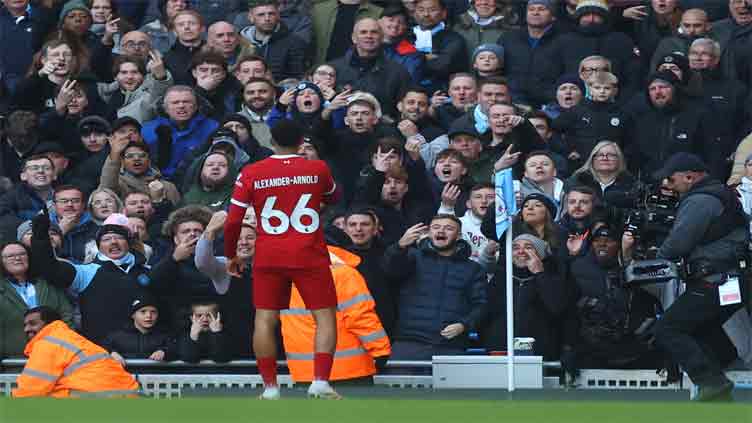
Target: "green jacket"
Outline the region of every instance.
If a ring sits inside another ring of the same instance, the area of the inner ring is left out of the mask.
[[[337,7],[339,3],[337,0],[326,0],[313,5],[312,16],[314,35],[315,51],[314,64],[320,64],[325,62],[327,50],[334,26],[337,14]],[[356,23],[359,19],[367,17],[377,19],[381,18],[382,8],[369,3],[367,0],[361,2],[356,14],[355,19]]]
[[[468,69],[472,69],[472,54],[477,47],[482,44],[497,44],[501,35],[520,26],[514,24],[516,16],[502,18],[487,26],[482,27],[475,23],[469,12],[466,12],[459,16],[452,29],[464,38],[467,46],[468,59]],[[504,58],[498,58],[503,62]]]
[[[13,357],[23,357],[23,352],[27,341],[23,329],[24,312],[29,308],[7,278],[0,278],[0,358]],[[34,284],[39,305],[49,306],[57,310],[67,324],[73,326],[73,308],[63,292],[45,281],[38,279]]]

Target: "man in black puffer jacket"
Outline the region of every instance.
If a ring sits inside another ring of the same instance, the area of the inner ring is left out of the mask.
[[[651,178],[653,173],[673,154],[677,152],[699,153],[704,145],[703,115],[704,111],[702,106],[691,102],[677,90],[678,80],[672,72],[662,71],[651,76],[648,80],[647,106],[640,106],[631,118],[637,124],[634,129],[634,137],[625,147],[626,161],[632,173],[642,179]]]
[[[469,259],[471,250],[470,245],[461,238],[461,223],[455,216],[439,214],[432,219],[428,227],[421,223],[409,228],[398,242],[388,247],[385,253],[383,265],[386,273],[390,278],[400,281],[400,291],[398,299],[398,318],[393,339],[391,358],[397,360],[430,360],[433,355],[454,355],[463,354],[468,346],[468,333],[477,328],[486,313],[487,294],[486,290],[487,282],[485,272],[478,264]],[[417,242],[427,230],[428,237]]]

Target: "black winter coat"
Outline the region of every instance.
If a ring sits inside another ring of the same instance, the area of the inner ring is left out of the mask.
[[[136,329],[132,322],[122,328],[107,335],[106,339],[101,343],[102,347],[111,352],[116,352],[126,359],[146,359],[150,357],[152,353],[161,350],[165,352],[165,361],[175,360],[177,357],[176,341],[171,334],[163,330],[156,328],[147,333],[143,333]]]
[[[563,315],[573,302],[572,287],[566,282],[563,272],[557,267],[554,260],[546,259],[544,263],[545,271],[534,275],[525,269],[514,268],[513,292],[514,306],[514,332],[516,337],[535,337],[534,351],[536,355],[542,355],[545,360],[558,360],[562,344],[561,328]],[[507,350],[506,333],[506,270],[502,264],[489,285],[489,315],[481,327],[481,337],[483,345],[490,350]]]
[[[275,81],[281,81],[285,79],[292,78],[298,79],[302,77],[306,69],[306,49],[307,43],[295,34],[289,31],[287,27],[284,23],[280,23],[278,30],[273,33],[269,41],[263,45],[253,44],[256,50],[256,54],[262,56],[265,60],[268,67],[271,71]],[[339,72],[336,79],[339,81]]]
[[[430,93],[440,89],[446,90],[448,84],[449,76],[454,73],[467,71],[467,47],[464,38],[456,32],[445,28],[432,36],[432,49],[431,54],[437,57],[425,61],[424,72],[425,81],[421,85],[425,86]],[[414,43],[416,38],[411,34],[410,41]]]
[[[570,152],[576,152],[580,155],[580,159],[571,163],[575,169],[581,166],[599,142],[605,140],[613,141],[622,146],[629,137],[629,132],[632,125],[628,120],[628,116],[623,112],[618,104],[611,102],[607,103],[595,102],[589,99],[585,99],[574,107],[564,110],[552,124],[553,128],[562,133]]]
[[[379,100],[383,113],[395,118],[400,116],[396,108],[396,103],[411,81],[410,75],[402,65],[387,58],[382,54],[377,58],[375,63],[368,70],[360,67],[356,52],[351,49],[342,57],[330,63],[335,68],[337,77],[337,84],[339,88],[349,85],[355,90],[370,92]]]
[[[396,244],[389,246],[385,253],[383,264],[386,274],[398,283],[400,291],[398,303],[398,319],[394,338],[398,340],[413,341],[461,349],[468,346],[467,333],[476,329],[486,314],[487,298],[487,284],[485,272],[478,264],[470,260],[470,245],[462,239],[458,240],[456,252],[450,257],[440,256],[432,247],[429,239],[423,239],[417,247],[401,248]],[[448,324],[462,323],[466,329],[461,335],[449,340],[439,334]]]
[[[500,37],[497,43],[504,47],[504,66],[505,74],[510,82],[512,98],[515,103],[528,104],[535,108],[539,108],[545,104],[555,101],[555,82],[559,76],[560,70],[554,61],[556,40],[560,37],[561,32],[555,24],[551,29],[546,32],[534,48],[530,46],[528,28],[518,29],[504,34]]]
[[[673,102],[661,108],[655,108],[650,103],[645,107],[637,108],[645,112],[632,116],[632,120],[636,122],[634,135],[629,143],[625,147],[625,154],[627,158],[627,164],[631,172],[644,180],[651,180],[654,172],[661,168],[667,159],[676,152],[687,152],[697,154],[701,154],[704,143],[703,115],[704,111],[702,107],[681,98],[674,98]]]
[[[204,46],[204,42],[195,47],[187,47],[177,40],[172,48],[165,54],[163,59],[166,66],[172,76],[174,81],[174,85],[186,85],[190,86],[194,83],[191,71],[191,62],[194,54]]]
[[[231,353],[230,340],[227,334],[223,331],[216,333],[206,331],[199,334],[198,341],[193,341],[187,332],[178,342],[178,358],[189,363],[196,363],[203,359],[208,359],[218,363],[230,361],[231,357]]]
[[[705,131],[705,143],[702,147],[703,158],[710,168],[712,177],[721,180],[727,180],[730,173],[733,155],[740,141],[749,133],[750,125],[746,106],[747,94],[747,86],[736,79],[725,78],[721,74],[719,69],[715,71],[703,71],[702,76],[702,90],[703,104],[707,111],[705,115],[707,124],[703,127]]]

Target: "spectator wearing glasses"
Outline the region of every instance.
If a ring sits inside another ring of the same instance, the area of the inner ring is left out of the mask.
[[[33,276],[29,265],[31,256],[30,248],[18,242],[11,242],[0,248],[0,268],[2,275],[0,282],[0,357],[21,357],[26,343],[26,338],[23,331],[23,316],[27,309],[39,306],[48,306],[56,310],[60,313],[67,324],[72,325],[72,308],[63,291],[50,285],[46,280]]]
[[[3,194],[0,198],[0,219],[4,240],[13,240],[12,234],[21,222],[31,219],[41,211],[53,208],[53,190],[52,186],[56,179],[53,161],[44,155],[33,155],[22,161],[22,170],[20,174],[20,183],[15,184],[11,190]]]
[[[112,190],[105,188],[101,188],[92,192],[87,203],[87,208],[92,217],[93,221],[100,226],[104,223],[107,218],[114,213],[120,213],[123,208],[123,203],[117,195]]]
[[[94,221],[90,213],[85,210],[85,197],[80,188],[72,185],[62,185],[55,188],[53,211],[50,215],[51,222],[59,225],[63,233],[63,248],[60,255],[77,263],[82,263],[86,257],[86,244],[90,241],[95,239],[99,227]]]
[[[614,141],[600,141],[593,149],[585,161],[584,165],[575,171],[567,181],[566,188],[578,186],[587,186],[593,189],[602,201],[607,205],[618,207],[630,207],[625,194],[633,189],[636,179],[627,171],[625,158],[621,148]]]
[[[712,143],[704,146],[703,157],[710,169],[711,176],[724,181],[729,177],[730,165],[728,158],[732,155],[741,139],[749,133],[750,125],[748,120],[750,115],[747,104],[748,87],[737,79],[723,75],[721,67],[721,50],[718,42],[707,38],[700,38],[691,43],[689,50],[689,68],[700,76],[702,89],[702,100],[707,110],[707,116],[712,116],[712,124],[707,125],[706,129],[708,138]]]
[[[138,122],[129,118],[123,118],[131,121],[123,120],[115,123],[122,126],[116,129],[110,142],[110,150],[102,168],[100,183],[100,188],[109,188],[124,198],[130,193],[137,191],[154,192],[154,200],[158,202],[164,198],[174,205],[180,200],[180,195],[174,184],[163,177],[159,170],[152,166],[148,147],[141,142],[133,141],[129,135],[131,128],[139,128]]]

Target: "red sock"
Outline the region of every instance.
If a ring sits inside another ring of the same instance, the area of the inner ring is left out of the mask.
[[[277,372],[276,357],[257,358],[257,366],[262,377],[265,386],[277,386]]]
[[[328,381],[330,377],[331,370],[333,363],[333,354],[329,353],[320,353],[316,352],[314,355],[314,380],[319,380]]]

